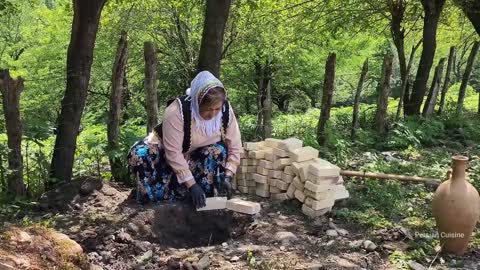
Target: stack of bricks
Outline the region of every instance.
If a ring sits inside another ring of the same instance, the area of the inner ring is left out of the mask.
[[[241,193],[255,194],[261,197],[279,200],[296,199],[303,203],[302,212],[311,217],[320,216],[330,211],[336,200],[348,198],[349,194],[343,185],[343,180],[339,174],[341,169],[327,161],[318,158],[319,151],[311,147],[303,147],[303,142],[295,137],[283,140],[269,138],[261,142],[244,142],[244,152],[241,157],[241,163],[238,168],[234,184]]]

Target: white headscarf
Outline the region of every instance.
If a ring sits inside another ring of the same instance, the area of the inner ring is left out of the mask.
[[[209,120],[203,119],[200,114],[199,104],[205,95],[210,90],[217,87],[224,89],[224,87],[220,80],[208,71],[202,71],[192,80],[191,84],[190,89],[187,89],[187,95],[191,95],[191,108],[192,114],[195,120],[196,126],[202,130],[206,136],[211,136],[215,133],[220,130],[222,122],[222,110],[213,118]],[[226,90],[224,95],[227,95]]]

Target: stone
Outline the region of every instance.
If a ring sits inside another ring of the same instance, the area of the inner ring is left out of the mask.
[[[293,181],[294,177],[293,175],[288,175],[290,174],[283,173],[282,176],[282,180],[287,183],[291,183]]]
[[[273,154],[278,157],[284,158],[285,157],[289,157],[289,153],[287,151],[277,148],[273,148]]]
[[[259,213],[261,209],[261,207],[259,203],[247,201],[239,199],[232,199],[227,201],[226,205],[227,209],[237,212],[252,215]]]
[[[247,159],[247,165],[250,166],[258,166],[259,162],[259,160],[257,159]]]
[[[368,251],[374,251],[377,247],[373,242],[369,240],[365,240],[362,245],[363,245],[364,248]]]
[[[116,239],[120,240],[117,242],[125,243],[129,243],[133,242],[133,239],[130,234],[129,234],[125,232],[122,231],[118,233]]]
[[[301,182],[300,181],[298,177],[295,177],[292,182],[292,186],[293,184],[297,190],[303,191],[304,189],[304,184]]]
[[[237,169],[237,173],[247,173],[248,166],[238,166]]]
[[[304,188],[311,191],[315,193],[319,192],[332,191],[334,187],[331,185],[317,185],[307,180],[304,185]]]
[[[336,237],[338,236],[338,232],[336,230],[332,229],[328,229],[326,232],[326,235],[330,237]]]
[[[272,198],[276,200],[283,201],[288,200],[290,197],[286,194],[288,193],[277,193],[279,194],[274,194],[273,193]]]
[[[284,231],[280,231],[276,233],[274,237],[276,241],[283,243],[281,244],[286,246],[291,242],[298,240],[298,237],[294,234],[292,232]]]
[[[269,154],[273,151],[269,150],[259,150],[255,151],[250,151],[248,154],[248,158],[253,159],[261,159],[265,158],[266,153],[267,154]]]
[[[252,174],[257,172],[257,166],[247,166],[247,173],[252,173]]]
[[[285,167],[292,164],[292,162],[290,158],[279,158],[273,162],[273,169],[276,170],[282,170],[282,174]]]
[[[261,183],[266,184],[267,182],[268,177],[267,176],[255,173],[254,172],[253,177],[254,181],[257,183]]]
[[[302,211],[303,213],[311,218],[315,218],[321,216],[325,214],[331,210],[330,208],[326,208],[321,210],[314,210],[306,205],[307,204],[303,204],[302,207]]]
[[[306,180],[318,185],[324,185],[337,184],[340,177],[339,175],[325,176],[318,176],[311,173],[307,173],[306,178]]]
[[[281,193],[282,193],[282,190],[281,190],[275,186],[270,186],[270,191],[269,189],[270,193],[276,194]]]
[[[287,190],[287,192],[286,193],[289,198],[294,198],[294,195],[296,188],[292,183]]]
[[[350,233],[345,229],[337,229],[338,234],[341,236],[346,236]]]
[[[271,170],[270,169],[269,174],[268,176],[272,178],[281,179],[282,177],[283,172],[281,171],[275,170]]]
[[[339,167],[334,165],[327,161],[322,159],[318,159],[315,163],[310,164],[308,168],[308,172],[316,176],[338,176],[340,173],[340,169]]]
[[[364,241],[362,240],[356,240],[354,241],[353,241],[349,243],[349,247],[353,249],[357,249],[361,247]]]
[[[290,156],[293,162],[301,162],[313,159],[317,157],[318,157],[319,151],[312,147],[308,146],[306,147],[298,148],[293,150],[290,152]]]
[[[227,197],[208,197],[210,198],[206,198],[206,206],[201,208],[198,208],[197,211],[203,211],[212,210],[225,209],[226,207],[227,201]]]
[[[245,150],[250,151],[254,151],[262,149],[260,147],[260,146],[265,144],[262,142],[244,142],[244,144],[243,146]]]
[[[146,251],[144,254],[143,254],[135,259],[139,263],[145,263],[149,261],[152,257],[153,255],[153,251],[151,250]]]
[[[341,185],[336,185],[335,188],[335,200],[338,200],[345,199],[349,198],[349,193],[345,186]]]
[[[234,256],[230,258],[231,263],[232,262],[236,262],[240,260],[241,259],[237,256]]]
[[[287,190],[290,184],[280,180],[277,180],[275,186],[280,189],[280,190],[285,191]]]
[[[292,165],[289,165],[285,167],[284,170],[284,174],[289,175],[294,177],[295,175],[295,173]]]
[[[240,192],[244,194],[248,194],[249,190],[248,191],[248,187],[244,186],[238,186],[237,188]]]
[[[273,162],[272,162],[268,160],[260,160],[259,163],[259,167],[261,167],[267,169],[273,169]]]
[[[408,265],[412,270],[427,270],[428,268],[419,263],[418,263],[414,261],[410,261],[409,260]]]
[[[256,171],[258,174],[264,175],[268,175],[270,170],[259,166]]]
[[[305,200],[305,195],[301,190],[297,189],[294,194],[296,199],[297,199],[301,202],[303,203]]]
[[[268,178],[268,185],[273,186],[275,187],[276,185],[277,179],[273,178]]]
[[[305,204],[309,207],[316,211],[321,210],[326,208],[330,208],[334,205],[334,201],[333,199],[327,200],[329,199],[325,200],[318,201],[313,199],[309,197],[308,196],[305,200]]]
[[[259,190],[257,189],[255,193],[258,196],[265,198],[269,198],[270,196],[270,191],[268,190]]]
[[[273,152],[268,152],[270,153],[266,153],[264,157],[264,159],[269,161],[273,162],[277,159],[275,155],[274,156]]]
[[[202,257],[197,263],[193,264],[193,267],[196,269],[200,270],[204,270],[208,268],[210,264],[210,260],[209,256],[206,255]]]
[[[292,137],[292,138],[285,139],[278,143],[277,146],[280,149],[287,151],[291,151],[302,147],[303,146],[303,142],[301,140]]]
[[[275,148],[279,147],[278,146],[282,141],[283,140],[272,138],[266,138],[264,142],[264,145],[268,147]]]

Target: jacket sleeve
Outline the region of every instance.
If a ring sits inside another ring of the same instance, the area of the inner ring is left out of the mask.
[[[230,105],[230,111],[229,124],[227,128],[225,135],[225,142],[228,148],[228,153],[226,165],[226,169],[231,170],[235,175],[238,166],[240,162],[240,153],[243,151],[241,139],[241,135],[236,117],[234,111]]]
[[[162,129],[163,135],[163,144],[167,161],[173,170],[177,177],[179,184],[181,184],[193,179],[193,177],[188,164],[182,152],[182,147],[184,134],[183,127],[183,119],[178,101],[176,100],[166,108],[163,119]]]

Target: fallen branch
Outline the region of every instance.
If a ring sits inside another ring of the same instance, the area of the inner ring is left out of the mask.
[[[430,178],[426,178],[415,176],[411,176],[391,174],[377,173],[372,173],[363,171],[359,171],[341,170],[339,175],[346,176],[350,176],[366,178],[389,179],[393,179],[403,181],[410,181],[415,182],[424,183],[429,186],[436,188],[440,185],[441,181],[440,179]]]

